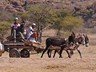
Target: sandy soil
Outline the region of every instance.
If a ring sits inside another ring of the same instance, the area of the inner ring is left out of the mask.
[[[81,50],[83,58],[80,58],[80,57],[77,51],[75,51],[75,54],[71,57],[73,58],[68,58],[66,53],[64,50],[63,54],[63,58],[58,58],[58,54],[57,53],[55,58],[48,58],[47,54],[45,54],[43,58],[40,58],[41,54],[35,54],[30,56],[32,57],[28,58],[9,58],[8,54],[9,53],[5,52],[0,59],[0,72],[96,72],[96,45],[95,47],[96,41],[95,42],[96,38],[95,40],[96,36],[96,35],[91,35],[89,36],[92,43],[92,39],[94,42],[88,47],[80,46],[80,50]]]

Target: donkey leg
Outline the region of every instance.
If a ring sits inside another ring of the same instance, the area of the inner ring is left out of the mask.
[[[82,57],[80,50],[77,49],[78,52],[80,56],[81,59]]]
[[[67,51],[69,50],[65,50],[67,53],[69,58],[71,58],[71,56],[69,52]]]
[[[51,59],[52,50],[50,50],[49,52],[49,56]]]
[[[46,47],[41,56],[41,58],[42,58],[44,54],[48,49],[48,47]]]
[[[55,57],[57,50],[55,50],[54,52],[53,59]]]
[[[47,53],[49,58],[51,58],[51,54],[52,50],[48,49]]]
[[[63,58],[62,55],[63,49],[65,48],[61,48],[59,55],[59,58]]]

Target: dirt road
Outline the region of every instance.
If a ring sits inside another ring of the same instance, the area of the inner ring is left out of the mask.
[[[21,58],[10,58],[9,59],[8,54],[6,51],[0,59],[0,72],[96,72],[96,46],[94,42],[95,42],[95,41],[94,38],[95,40],[96,36],[95,38],[96,35],[92,35],[92,37],[90,34],[90,39],[94,40],[93,44],[88,47],[80,46],[80,49],[82,53],[83,58],[81,59],[78,53],[77,52],[76,50],[75,53],[72,57],[73,58],[68,58],[66,53],[64,50],[63,54],[63,58],[58,58],[58,54],[57,53],[55,58],[48,58],[47,54],[45,54],[43,58],[40,58],[41,54],[37,54],[31,55],[31,57],[26,59],[25,57],[25,59]]]

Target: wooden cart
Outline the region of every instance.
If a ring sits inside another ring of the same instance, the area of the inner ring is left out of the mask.
[[[21,42],[6,42],[5,41],[4,46],[5,51],[9,52],[9,57],[17,57],[15,58],[21,57],[26,58],[30,57],[30,52],[34,50],[38,52],[37,53],[40,51],[42,51],[41,47],[40,49],[39,46],[34,46],[33,44],[31,45],[28,44],[27,46],[25,43]]]
[[[30,52],[34,50],[38,53],[42,51],[44,49],[40,48],[40,44],[36,43],[35,44],[29,41],[24,39],[24,37],[22,33],[19,34],[21,35],[16,37],[16,30],[13,30],[13,36],[11,35],[6,38],[7,40],[7,41],[3,43],[5,51],[9,52],[9,57],[21,57],[26,58],[30,57]],[[37,33],[33,35],[37,35],[34,37],[38,37],[37,34]]]

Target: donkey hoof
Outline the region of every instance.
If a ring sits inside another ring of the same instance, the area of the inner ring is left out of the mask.
[[[58,58],[62,58],[64,57],[60,57]]]
[[[70,56],[69,58],[71,58]]]
[[[81,56],[80,58],[82,58]]]
[[[41,57],[42,59],[42,56]]]
[[[50,56],[49,58],[51,58]]]

